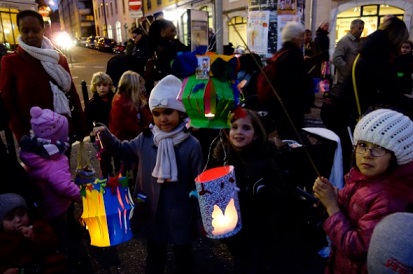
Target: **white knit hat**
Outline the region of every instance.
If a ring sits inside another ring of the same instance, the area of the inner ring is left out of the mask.
[[[388,109],[379,109],[369,113],[360,120],[357,124],[354,133],[354,141],[356,145],[359,140],[373,143],[393,152],[396,156],[398,165],[403,165],[413,160],[413,122],[406,116],[398,112]]]
[[[159,81],[156,85],[152,90],[150,94],[149,101],[149,105],[151,112],[155,107],[164,108],[168,108],[177,110],[183,112],[187,112],[181,100],[177,98],[182,87],[182,83],[180,79],[172,75],[168,75]]]
[[[397,273],[413,273],[413,214],[400,212],[388,215],[376,225],[373,232],[368,250],[367,263],[368,273],[392,274]]]

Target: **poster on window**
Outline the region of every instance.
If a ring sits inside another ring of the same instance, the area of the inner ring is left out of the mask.
[[[278,15],[289,14],[296,14],[296,0],[278,0],[277,11]]]
[[[250,50],[258,54],[266,54],[267,52],[268,39],[269,27],[269,23],[270,11],[250,11],[248,14],[247,37],[247,43]]]
[[[277,50],[281,48],[282,45],[281,34],[283,28],[288,22],[293,21],[299,22],[300,21],[300,17],[295,15],[279,15],[278,18],[278,30],[277,32],[279,33],[278,37],[277,46]]]
[[[196,10],[188,10],[189,19],[190,19],[189,29],[190,41],[191,51],[194,51],[196,49],[200,49],[205,48],[205,53],[208,46],[208,12],[204,11]]]

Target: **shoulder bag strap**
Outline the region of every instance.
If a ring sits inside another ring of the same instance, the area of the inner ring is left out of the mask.
[[[352,80],[355,97],[357,108],[358,113],[359,117],[358,116],[357,122],[362,118],[360,102],[359,101],[358,92],[356,83],[356,79],[355,70],[357,62],[359,58],[360,54],[357,54],[357,55],[353,63],[352,70]]]

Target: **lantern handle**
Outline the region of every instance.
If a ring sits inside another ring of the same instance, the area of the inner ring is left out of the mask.
[[[222,144],[223,154],[224,152],[223,164],[225,167],[228,163],[227,162],[227,153],[225,149],[225,147],[223,143],[222,134],[222,130],[220,130],[218,136],[215,137],[212,141],[209,147],[207,160],[203,170],[201,171],[203,172],[207,169],[211,155],[212,148],[214,143],[216,143],[218,139],[219,139],[221,146]]]

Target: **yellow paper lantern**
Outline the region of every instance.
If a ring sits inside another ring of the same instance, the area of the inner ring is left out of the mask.
[[[130,224],[130,220],[133,213],[134,206],[127,183],[127,177],[119,177],[101,180],[98,179],[93,183],[81,185],[83,212],[81,217],[85,223],[89,232],[91,240],[91,245],[99,247],[104,247],[113,246],[131,240],[133,236]]]

